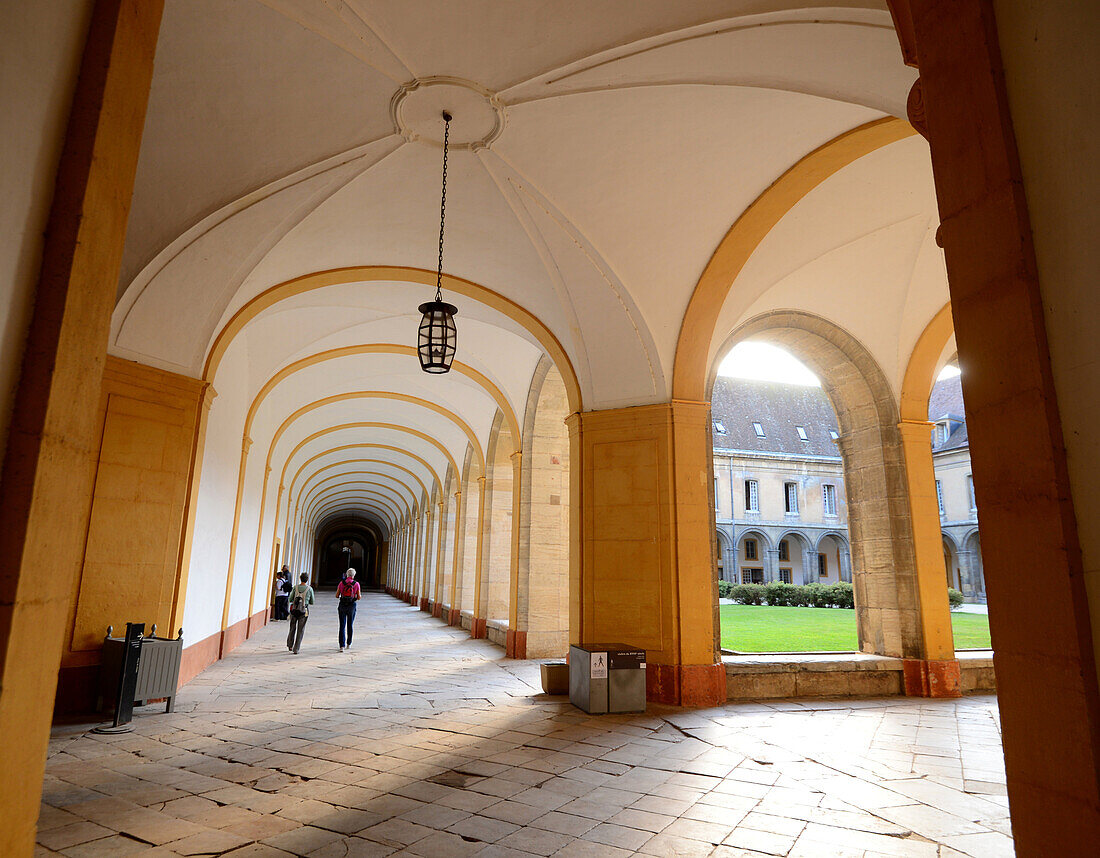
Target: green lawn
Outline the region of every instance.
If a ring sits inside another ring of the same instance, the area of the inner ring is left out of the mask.
[[[721,605],[722,648],[742,652],[854,651],[857,647],[855,610],[821,608]],[[955,644],[958,649],[990,647],[988,620],[986,615],[952,613]]]

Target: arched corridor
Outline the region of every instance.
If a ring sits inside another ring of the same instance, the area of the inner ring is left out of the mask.
[[[448,854],[571,855],[708,855],[720,847],[743,854],[839,855],[841,847],[880,854],[935,858],[943,848],[981,843],[987,854],[1011,854],[1002,776],[998,771],[999,738],[995,702],[990,696],[933,702],[899,699],[875,707],[809,700],[799,706],[731,705],[695,714],[661,706],[644,716],[587,716],[560,698],[540,694],[537,664],[503,659],[501,650],[385,594],[366,595],[357,620],[355,648],[336,652],[334,599],[322,598],[310,618],[300,656],[287,656],[280,622],[266,627],[183,689],[171,716],[139,710],[132,735],[101,736],[59,727],[50,748],[39,841],[44,847],[84,844],[104,855],[152,842],[183,855],[266,847],[295,855]],[[981,795],[945,784],[945,777],[982,784]],[[913,746],[937,748],[932,757],[914,751]]]
[[[956,653],[946,584],[987,605],[1014,833],[1020,856],[1073,853],[1073,836],[1100,841],[1100,449],[1093,443],[1100,380],[1095,344],[1096,117],[1080,94],[1092,94],[1099,18],[1088,4],[1034,4],[1024,0],[865,1],[821,8],[783,1],[39,0],[6,11],[0,37],[11,79],[0,87],[10,132],[0,138],[7,229],[0,231],[0,730],[14,778],[0,779],[0,855],[30,856],[40,787],[52,794],[71,759],[42,779],[52,718],[92,710],[109,673],[107,629],[144,621],[181,642],[179,685],[194,703],[194,733],[180,720],[187,754],[232,743],[237,723],[254,726],[245,681],[282,685],[298,724],[265,710],[291,748],[238,749],[197,764],[183,780],[264,767],[262,752],[295,754],[330,724],[322,699],[306,710],[281,662],[260,665],[274,630],[270,621],[275,572],[285,567],[318,589],[356,562],[398,646],[427,631],[502,662],[465,669],[391,652],[397,665],[351,657],[391,678],[406,669],[427,684],[386,697],[366,735],[424,796],[448,786],[417,767],[476,742],[465,728],[400,751],[387,730],[431,693],[473,673],[487,703],[551,741],[503,743],[506,766],[517,771],[567,763],[578,723],[518,691],[531,657],[562,657],[569,645],[621,641],[646,652],[646,701],[705,714],[629,722],[645,734],[638,752],[599,751],[598,774],[661,785],[723,787],[730,699],[834,693],[952,699],[993,682],[991,658]],[[852,601],[857,648],[840,663],[724,657],[719,594],[746,580],[785,592],[799,584]],[[747,396],[735,431],[750,433],[745,462],[714,471],[724,435],[711,406],[718,358],[733,342],[767,339],[802,359],[819,377],[836,423],[811,436],[748,410]],[[930,389],[955,355],[966,396],[967,466],[951,408],[930,417]],[[455,306],[455,341],[418,355],[424,309],[434,299]],[[769,455],[759,433],[784,432],[802,463],[771,483],[751,474]],[[844,754],[799,747],[799,762],[863,773],[862,763],[890,765],[842,742],[848,728],[836,724]],[[165,778],[160,735],[111,740]],[[878,701],[876,713],[898,706],[903,754],[919,738],[923,708]],[[671,783],[636,769],[670,744],[680,766]],[[286,797],[319,800],[276,764],[263,777]],[[824,775],[829,810],[863,790]],[[933,422],[955,475],[940,482],[930,441]],[[755,772],[792,761],[753,744]],[[355,768],[362,737],[330,763]],[[430,698],[432,712],[451,713],[445,694]]]

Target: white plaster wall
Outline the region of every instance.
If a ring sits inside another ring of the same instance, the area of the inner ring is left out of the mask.
[[[217,376],[215,388],[219,393],[210,410],[196,510],[184,616],[185,639],[192,644],[220,631],[241,448],[241,437],[247,405],[243,395],[247,386],[247,367],[230,362]]]
[[[93,0],[36,0],[32,2],[5,3],[0,38],[0,113],[4,118],[4,133],[0,135],[0,264],[0,457],[5,449],[12,405],[19,377],[23,347],[31,314],[41,259],[44,232],[52,200],[54,184]]]

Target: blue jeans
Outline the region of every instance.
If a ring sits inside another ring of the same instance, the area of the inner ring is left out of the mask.
[[[339,645],[341,649],[352,644],[353,630],[353,625],[356,614],[357,603],[354,601],[349,601],[346,605],[342,598],[338,607],[339,625]]]

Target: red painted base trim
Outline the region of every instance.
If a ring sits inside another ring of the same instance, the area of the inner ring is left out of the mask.
[[[246,640],[248,636],[248,625],[249,621],[247,618],[239,621],[230,626],[223,631],[219,652],[219,658],[222,658]]]
[[[426,612],[430,612],[430,603],[428,597],[421,597],[419,601],[419,607],[421,611]]]
[[[254,633],[265,626],[269,620],[270,609],[266,608],[250,616],[247,621],[247,637],[251,637]]]
[[[509,628],[506,633],[506,656],[510,658],[521,659],[526,659],[526,648],[527,632]]]
[[[725,668],[723,664],[697,665],[663,665],[650,663],[646,666],[647,700],[668,705],[692,707],[709,707],[725,704],[727,697]]]
[[[448,612],[447,622],[449,626],[461,626],[461,609],[453,608]]]
[[[931,660],[907,659],[903,662],[904,689],[907,696],[938,698],[954,698],[962,696],[960,683],[961,673],[959,662],[955,659],[945,660]]]
[[[477,639],[487,638],[487,619],[475,617],[472,620],[472,624],[470,632],[470,637]]]
[[[436,618],[441,618],[443,611],[443,606],[441,603],[437,603],[433,602],[432,604],[431,615]]]
[[[181,655],[179,686],[183,686],[209,666],[219,660],[222,634],[218,632],[190,646],[185,646]]]

